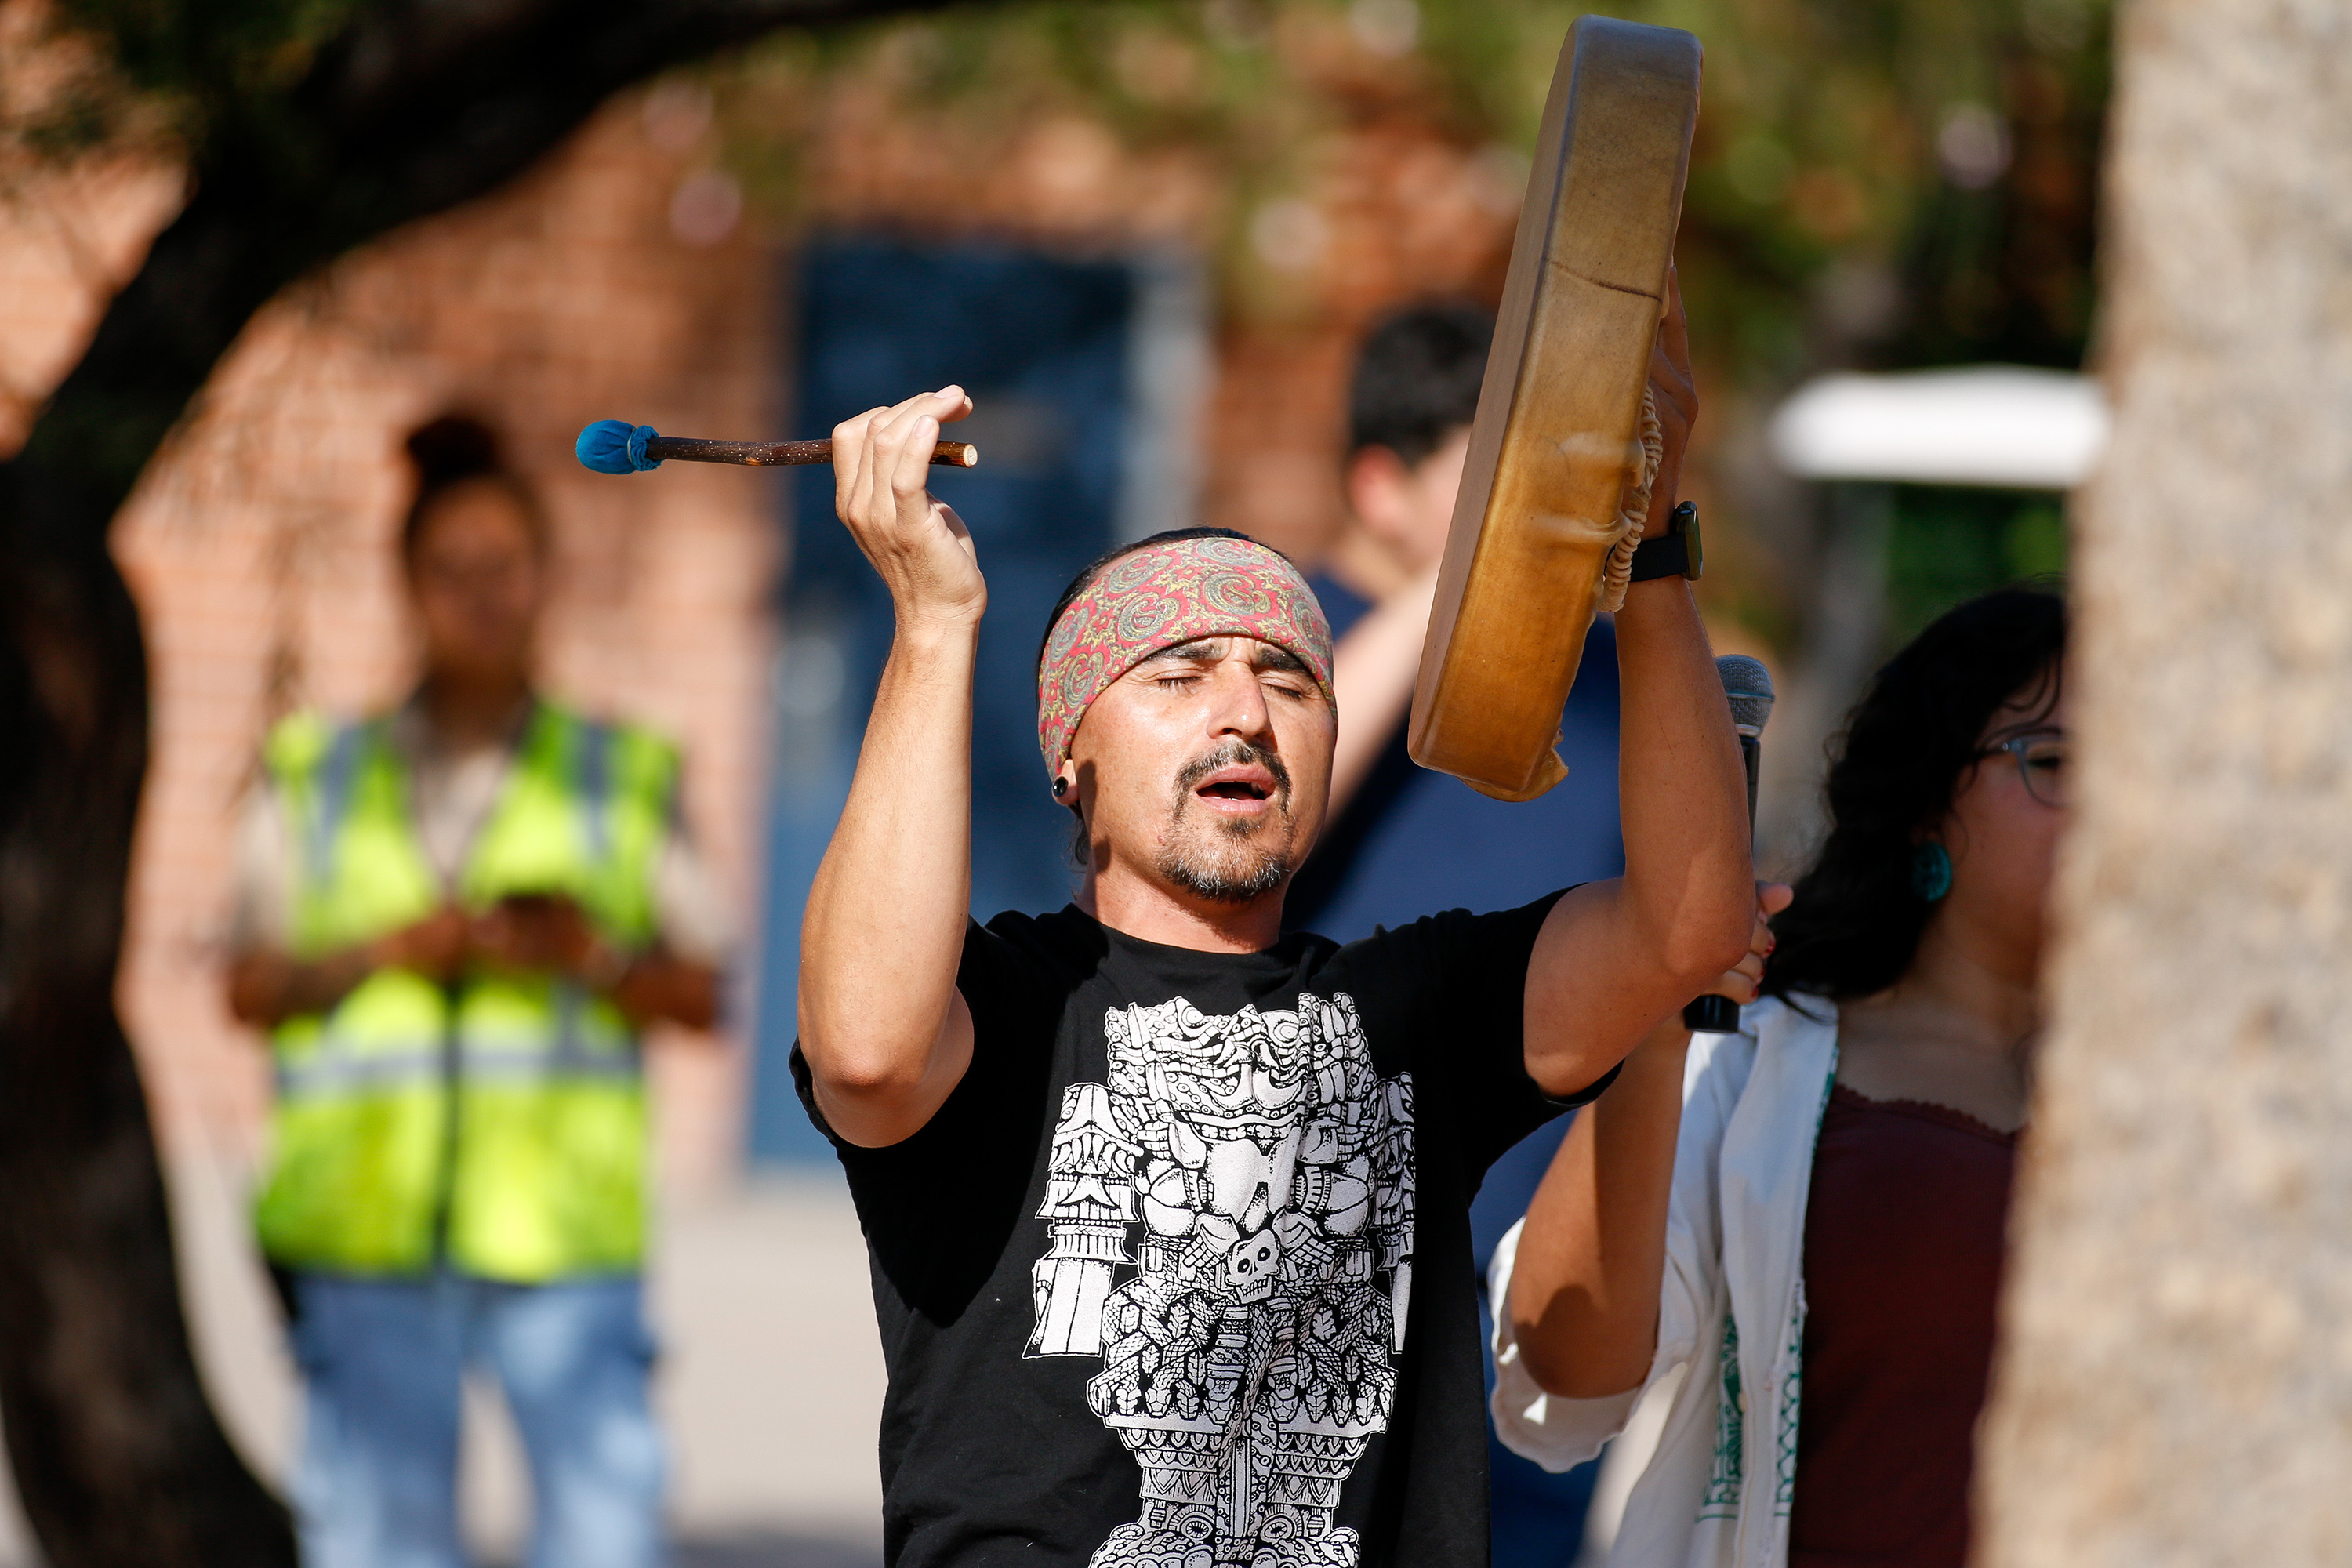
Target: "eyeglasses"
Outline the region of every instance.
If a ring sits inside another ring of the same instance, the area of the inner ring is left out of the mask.
[[[2034,800],[2051,807],[2064,807],[2068,803],[2067,773],[2068,739],[2063,732],[2046,731],[2017,736],[1987,748],[1980,755],[1989,757],[2005,752],[2016,761],[2024,787]]]

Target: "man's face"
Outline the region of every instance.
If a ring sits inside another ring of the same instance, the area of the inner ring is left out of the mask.
[[[1076,788],[1069,798],[1086,816],[1095,877],[1134,875],[1191,898],[1229,904],[1276,897],[1315,841],[1326,810],[1335,726],[1332,708],[1304,663],[1286,649],[1252,638],[1227,636],[1181,644],[1156,654],[1114,682],[1089,707],[1073,740]]]

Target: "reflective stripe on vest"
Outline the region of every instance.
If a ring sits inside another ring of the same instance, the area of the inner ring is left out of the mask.
[[[434,1267],[437,1246],[455,1267],[484,1278],[526,1282],[635,1268],[643,1254],[645,1106],[635,1034],[610,1003],[546,975],[474,973],[451,991],[411,971],[372,973],[329,1014],[289,1019],[275,1032],[274,1164],[257,1213],[265,1251],[280,1265],[354,1274],[414,1274]],[[495,805],[458,872],[458,900],[477,913],[514,894],[561,894],[579,901],[604,939],[625,949],[646,946],[654,933],[654,869],[668,825],[677,780],[675,751],[643,731],[595,724],[542,702],[531,716]],[[308,959],[371,941],[425,916],[444,900],[409,816],[407,771],[382,721],[335,728],[306,714],[280,724],[268,749],[296,861],[291,948]]]

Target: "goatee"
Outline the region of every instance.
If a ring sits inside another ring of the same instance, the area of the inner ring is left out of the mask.
[[[1249,902],[1278,889],[1291,873],[1295,823],[1290,808],[1291,779],[1278,755],[1244,741],[1233,740],[1189,763],[1178,776],[1173,804],[1155,866],[1170,883],[1213,902]],[[1192,816],[1193,790],[1209,775],[1226,767],[1251,764],[1264,766],[1276,782],[1272,814],[1255,820],[1221,819],[1204,826]],[[1264,835],[1270,842],[1254,843]]]

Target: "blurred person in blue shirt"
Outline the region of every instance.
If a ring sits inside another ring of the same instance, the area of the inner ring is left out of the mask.
[[[1617,682],[1613,628],[1596,622],[1561,722],[1560,753],[1570,771],[1565,783],[1532,803],[1505,804],[1412,763],[1405,750],[1406,720],[1434,587],[1464,466],[1494,320],[1475,304],[1415,306],[1383,321],[1366,338],[1353,379],[1345,491],[1371,560],[1341,576],[1328,567],[1310,579],[1333,627],[1341,726],[1333,766],[1333,822],[1293,886],[1286,923],[1349,941],[1439,907],[1513,908],[1565,881],[1613,878],[1623,870],[1616,801]]]
[[[1332,626],[1339,727],[1333,762],[1331,823],[1291,886],[1285,923],[1349,942],[1436,910],[1515,908],[1561,884],[1615,877],[1624,870],[1617,804],[1618,686],[1613,626],[1596,621],[1561,721],[1559,752],[1570,770],[1567,781],[1532,803],[1505,804],[1412,763],[1406,752],[1407,713],[1494,330],[1493,315],[1475,303],[1412,306],[1378,323],[1361,346],[1351,388],[1344,491],[1359,538],[1350,561],[1310,578]],[[1489,1440],[1496,1568],[1564,1568],[1580,1554],[1595,1465],[1552,1476]],[[1494,1165],[1473,1211],[1474,1241],[1482,1270],[1496,1239],[1525,1208],[1567,1126],[1562,1118]]]

